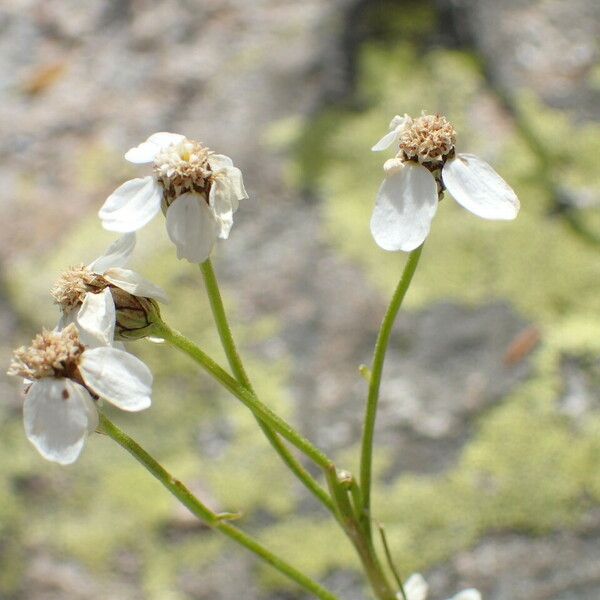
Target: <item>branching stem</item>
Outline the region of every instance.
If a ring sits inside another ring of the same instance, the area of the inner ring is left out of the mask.
[[[323,600],[338,600],[336,596],[268,550],[253,538],[227,521],[226,517],[213,512],[196,497],[190,491],[184,484],[175,478],[153,457],[134,440],[110,421],[104,414],[100,413],[100,420],[99,431],[106,434],[128,452],[154,476],[162,485],[199,519],[212,528],[217,530],[244,547],[306,590]]]
[[[222,344],[234,377],[249,391],[254,394],[254,391],[236,346],[226,314],[215,273],[211,261],[208,259],[200,266],[212,311]],[[330,512],[334,512],[333,502],[328,494],[292,454],[271,427],[257,416],[258,423],[265,436],[282,460],[294,474],[305,486]]]

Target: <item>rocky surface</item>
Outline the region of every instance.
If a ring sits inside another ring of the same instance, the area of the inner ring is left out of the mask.
[[[532,90],[550,105],[570,110],[580,118],[598,120],[600,116],[600,90],[594,82],[593,72],[598,65],[600,28],[600,5],[592,1],[564,2],[560,0],[496,2],[492,0],[467,0],[463,2],[454,2],[453,11],[458,36],[464,40],[470,39],[484,58],[494,79],[508,91]]]
[[[349,29],[369,3],[346,0],[210,0],[194,2],[114,0],[110,2],[20,0],[0,8],[0,69],[4,75],[0,90],[0,175],[3,181],[0,220],[12,223],[0,240],[1,273],[18,267],[18,260],[50,251],[55,240],[68,234],[128,172],[121,164],[120,153],[156,130],[182,131],[233,157],[244,173],[251,199],[239,214],[232,240],[219,247],[216,263],[243,325],[267,316],[280,322],[278,335],[244,348],[267,361],[294,356],[289,383],[296,402],[295,416],[303,431],[330,450],[342,450],[358,438],[365,385],[356,368],[367,362],[386,301],[357,265],[337,252],[323,231],[320,204],[285,185],[285,159],[270,144],[271,124],[310,115],[326,101],[351,97],[354,63],[349,59],[358,40]],[[477,418],[496,405],[530,375],[529,357],[507,366],[505,353],[530,324],[507,303],[494,301],[472,308],[456,302],[441,302],[401,316],[388,357],[378,430],[378,442],[395,452],[385,476],[389,480],[401,472],[436,474],[451,468],[470,437]],[[526,87],[553,106],[565,108],[585,119],[598,119],[598,90],[588,77],[598,60],[598,3],[591,0],[539,2],[438,2],[438,9],[454,18],[453,42],[474,44],[495,79],[510,92]],[[538,536],[513,533],[490,534],[449,561],[432,569],[430,577],[436,599],[464,585],[477,585],[489,600],[593,600],[600,595],[598,524],[594,515],[578,529]],[[142,566],[124,554],[109,588],[104,577],[40,548],[33,553],[14,598],[42,600],[117,597],[130,600],[146,597],[137,577]],[[234,559],[222,558],[201,573],[183,572],[172,598],[260,598],[250,560],[237,554]],[[560,408],[576,420],[597,409],[597,388],[577,361],[565,360],[564,375],[567,385]],[[327,581],[347,599],[362,597],[353,574],[342,571],[330,574]],[[13,335],[18,312],[1,293],[0,327],[5,338]],[[4,379],[0,380],[1,397],[13,397]]]
[[[447,589],[460,589],[466,585],[476,585],[488,600],[498,600],[511,597],[541,600],[568,600],[572,599],[593,600],[598,596],[600,580],[597,558],[600,548],[598,534],[598,515],[590,514],[584,531],[560,531],[544,538],[534,538],[514,533],[497,534],[486,539],[472,549],[456,556],[448,566],[434,570],[429,579],[433,589],[439,592],[441,598]]]

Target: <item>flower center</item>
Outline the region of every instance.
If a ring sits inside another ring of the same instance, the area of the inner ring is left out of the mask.
[[[456,138],[456,131],[443,115],[423,115],[415,119],[407,118],[399,140],[400,152],[400,158],[418,162],[429,168],[439,168],[454,149]]]
[[[93,272],[85,266],[81,265],[76,267],[72,267],[60,275],[50,292],[56,303],[59,304],[64,314],[68,313],[84,302],[86,293],[99,293],[107,287],[110,283],[103,277]]]
[[[8,375],[15,375],[30,379],[39,379],[47,377],[66,377],[75,378],[80,358],[85,348],[81,342],[75,324],[70,324],[61,331],[52,331],[44,330],[34,338],[29,348],[22,347],[14,351],[14,356],[8,371]]]
[[[163,185],[165,201],[168,207],[176,197],[188,192],[194,192],[202,194],[207,201],[213,177],[208,159],[212,152],[200,143],[195,141],[185,139],[179,143],[168,147],[157,155],[154,162],[154,169],[157,180]]]

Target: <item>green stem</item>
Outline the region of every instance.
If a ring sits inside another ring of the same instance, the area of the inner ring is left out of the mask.
[[[331,593],[268,550],[251,537],[212,511],[193,495],[185,485],[175,478],[157,461],[134,440],[110,421],[104,414],[99,413],[100,425],[99,430],[107,435],[127,451],[139,462],[172,494],[198,518],[211,527],[221,532],[249,550],[280,572],[317,597],[326,600],[337,600],[336,596]]]
[[[159,321],[154,324],[153,335],[160,337],[189,356],[199,364],[245,405],[263,422],[286,439],[323,469],[329,468],[333,463],[325,454],[300,434],[285,421],[259,400],[255,396],[191,341],[179,332],[170,328],[166,323]]]
[[[404,588],[401,578],[395,567],[389,546],[387,541],[387,537],[384,528],[380,523],[376,523],[379,530],[382,544],[384,549],[384,551],[389,568],[393,575],[397,585],[401,593],[403,600],[408,600]]]
[[[339,478],[335,467],[331,467],[326,474],[328,484],[337,509],[336,517],[340,525],[356,549],[370,584],[378,600],[396,600],[396,595],[389,583],[377,556],[373,545],[368,534],[357,517],[355,510],[350,501],[349,492],[351,493],[347,483],[342,483]]]
[[[236,379],[248,390],[254,394],[254,391],[237,349],[226,314],[215,273],[211,262],[208,258],[200,267],[205,284],[211,308],[223,347],[232,371]],[[282,460],[294,474],[329,511],[334,512],[333,502],[327,493],[291,453],[277,435],[268,425],[255,415],[259,425],[265,436]]]
[[[400,280],[382,322],[376,343],[370,379],[361,450],[360,481],[363,503],[363,517],[366,529],[370,532],[370,499],[372,471],[372,458],[374,433],[380,386],[384,362],[389,340],[395,319],[408,289],[420,258],[423,244],[410,253]]]
[[[249,390],[252,391],[252,386],[236,347],[226,314],[215,273],[210,258],[200,264],[200,269],[202,273],[210,303],[211,308],[222,344],[233,373],[236,379]]]

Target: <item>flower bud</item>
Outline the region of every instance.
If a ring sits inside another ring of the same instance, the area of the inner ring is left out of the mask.
[[[116,309],[115,340],[132,340],[144,338],[153,334],[155,324],[161,321],[160,311],[158,303],[151,298],[138,296],[133,295],[120,288],[111,286],[111,292]]]

